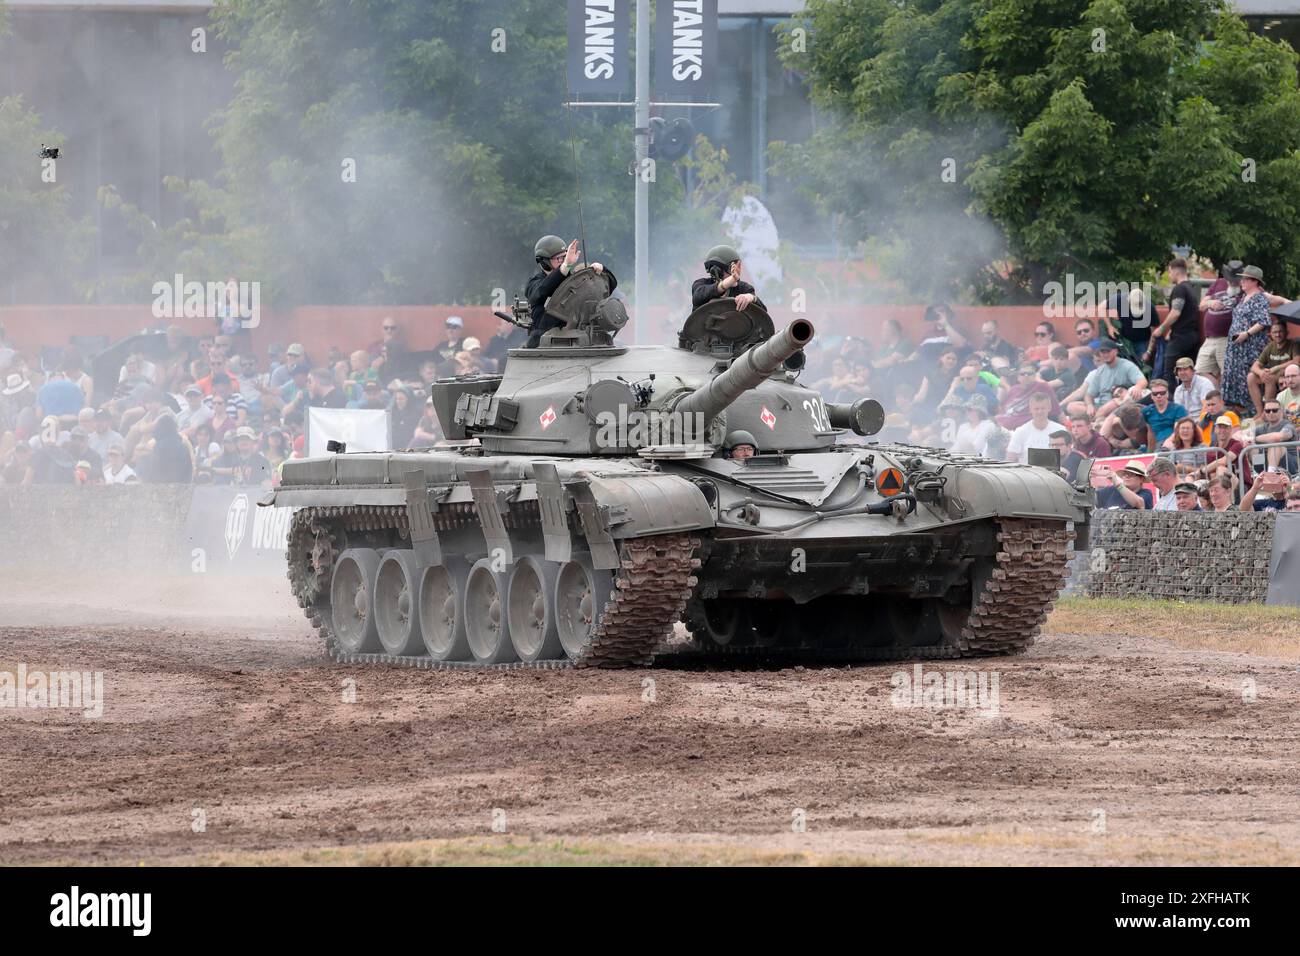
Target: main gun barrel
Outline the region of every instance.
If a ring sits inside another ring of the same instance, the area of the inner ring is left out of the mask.
[[[812,323],[805,319],[797,319],[779,333],[766,341],[747,350],[724,371],[713,378],[710,382],[687,395],[676,404],[674,411],[681,414],[700,414],[707,421],[718,415],[747,391],[757,386],[779,368],[786,360],[806,346],[814,338],[815,331]]]

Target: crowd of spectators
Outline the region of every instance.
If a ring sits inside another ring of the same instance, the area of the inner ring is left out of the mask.
[[[42,367],[43,355],[23,355],[0,333],[0,484],[127,484],[137,482],[185,482],[267,487],[277,483],[284,460],[306,455],[307,408],[386,409],[391,448],[428,447],[442,439],[427,388],[437,377],[497,370],[513,340],[508,325],[484,347],[478,339],[464,335],[463,320],[453,315],[446,320],[446,341],[434,351],[413,353],[404,347],[398,322],[385,317],[376,340],[346,354],[334,346],[321,356],[309,355],[301,343],[271,344],[263,356],[252,351],[248,332],[226,328],[195,340],[173,325],[157,336],[160,346],[126,355],[115,382],[94,381],[77,347],[65,347],[51,368]]]
[[[1187,262],[1176,258],[1168,267],[1171,282],[1163,312],[1139,291],[1103,304],[1098,318],[1077,317],[1066,331],[1047,319],[1036,325],[1032,341],[1008,342],[996,321],[986,321],[970,341],[955,326],[950,308],[931,305],[911,340],[898,321],[888,320],[875,340],[852,336],[813,342],[805,379],[833,402],[876,395],[887,408],[883,440],[901,441],[989,459],[1028,462],[1032,449],[1057,449],[1063,474],[1074,480],[1084,459],[1125,458],[1120,468],[1097,468],[1091,476],[1103,508],[1171,510],[1300,509],[1297,450],[1282,444],[1300,439],[1300,340],[1290,338],[1287,323],[1269,312],[1290,301],[1265,291],[1262,270],[1233,261],[1209,287],[1189,279]]]
[[[992,319],[968,340],[945,305],[929,306],[915,330],[888,319],[877,336],[825,336],[810,345],[802,380],[835,403],[876,396],[888,411],[880,440],[906,442],[988,459],[1027,462],[1035,449],[1056,449],[1063,474],[1074,481],[1084,460],[1123,457],[1126,465],[1094,471],[1099,507],[1166,510],[1300,509],[1299,454],[1285,443],[1300,439],[1300,344],[1269,311],[1289,301],[1265,291],[1260,269],[1231,262],[1202,296],[1183,260],[1171,261],[1164,316],[1138,293],[1106,304],[1098,318],[1079,317],[1061,330],[1053,320],[1037,323],[1032,341],[1010,342]],[[262,356],[252,350],[248,332],[221,325],[197,340],[170,326],[162,348],[126,354],[115,383],[95,383],[76,347],[65,348],[52,368],[0,341],[0,484],[123,484],[135,482],[187,482],[250,486],[274,485],[284,460],[306,455],[307,408],[386,409],[392,448],[427,447],[442,439],[427,388],[438,377],[500,370],[507,349],[522,343],[522,332],[506,324],[486,344],[465,335],[461,318],[450,316],[443,345],[426,353],[407,350],[398,321],[383,318],[377,338],[364,347],[309,356],[301,343],[272,344]]]

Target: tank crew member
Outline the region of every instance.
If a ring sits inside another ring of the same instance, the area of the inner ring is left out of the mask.
[[[707,252],[704,265],[709,276],[695,280],[692,286],[692,307],[697,308],[712,300],[728,296],[734,296],[737,310],[742,311],[756,301],[760,307],[766,309],[753,286],[741,279],[741,264],[739,252],[728,245],[717,245]]]
[[[724,440],[724,457],[733,459],[742,460],[753,457],[756,453],[756,441],[753,435],[745,430],[734,430],[728,434]]]
[[[529,278],[526,288],[526,298],[531,308],[531,331],[525,348],[537,348],[542,335],[546,332],[563,326],[563,321],[547,314],[545,310],[546,301],[579,263],[578,240],[574,239],[567,246],[559,236],[547,235],[537,241],[534,252],[539,269]],[[592,268],[599,273],[604,270],[599,262],[592,264]]]

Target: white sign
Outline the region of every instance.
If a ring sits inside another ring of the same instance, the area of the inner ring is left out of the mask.
[[[390,450],[389,440],[388,413],[383,409],[337,409],[310,407],[308,422],[308,453],[310,457],[329,455],[327,444],[331,440],[345,443],[349,452],[373,452]]]

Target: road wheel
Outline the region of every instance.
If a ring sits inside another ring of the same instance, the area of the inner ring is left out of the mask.
[[[465,618],[467,638],[471,655],[478,664],[487,665],[517,661],[518,657],[510,638],[505,602],[508,591],[508,573],[493,571],[494,558],[483,558],[476,562],[470,571],[466,585],[465,598]]]
[[[340,648],[347,654],[377,653],[382,650],[375,616],[374,586],[381,558],[377,551],[369,549],[348,549],[341,555],[335,567],[331,582],[331,620],[332,630]]]
[[[556,563],[532,556],[523,556],[515,565],[509,579],[509,588],[506,603],[508,629],[517,655],[523,661],[549,660],[559,658],[563,653],[558,630],[555,611],[555,585],[559,567]]]
[[[555,598],[554,605],[558,636],[562,649],[570,660],[578,660],[590,644],[597,626],[613,591],[613,577],[609,572],[594,569],[589,554],[577,554],[559,569],[555,582]]]
[[[419,617],[424,644],[430,656],[437,661],[464,661],[469,659],[470,654],[465,623],[465,587],[469,572],[469,564],[460,558],[447,557],[443,565],[427,567],[423,570],[419,604]]]
[[[380,563],[375,586],[375,602],[376,622],[381,644],[387,653],[399,656],[417,656],[426,653],[420,627],[419,604],[419,590],[422,574],[413,551],[396,549],[387,553]]]

